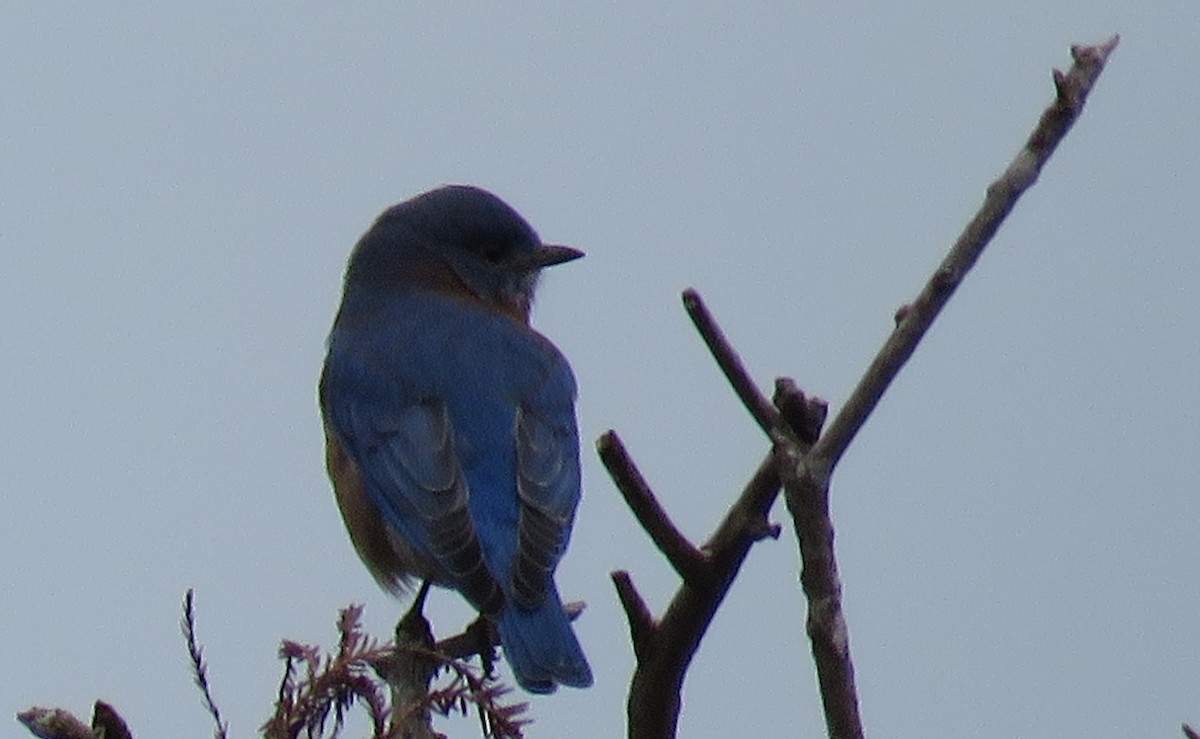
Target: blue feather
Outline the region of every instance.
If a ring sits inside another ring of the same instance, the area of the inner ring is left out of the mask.
[[[433,191],[388,210],[358,244],[348,267],[343,302],[331,333],[321,384],[321,403],[330,442],[353,474],[332,475],[351,539],[374,574],[386,587],[416,575],[455,589],[496,624],[504,650],[521,686],[533,692],[550,692],[559,684],[585,688],[592,681],[590,669],[559,599],[552,573],[565,551],[580,496],[579,445],[574,413],[575,381],[569,365],[553,344],[527,325],[538,270],[582,254],[567,247],[544,247],[528,224],[494,196],[474,188],[454,187]],[[379,515],[362,516],[358,500],[365,499]]]

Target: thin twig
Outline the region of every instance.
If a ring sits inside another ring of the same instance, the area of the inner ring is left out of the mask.
[[[201,689],[207,709],[215,724],[214,735],[217,739],[228,739],[228,725],[223,721],[218,707],[213,697],[207,675],[207,667],[204,661],[202,648],[199,644],[196,634],[194,599],[194,591],[190,587],[186,592],[184,604],[184,615],[181,624],[189,655],[195,684]]]
[[[645,658],[656,633],[658,626],[645,602],[634,586],[630,575],[627,571],[619,570],[610,574],[628,622],[632,644],[636,658],[640,661]]]
[[[715,321],[696,290],[689,288],[682,293],[682,302],[695,327],[702,337],[721,370],[739,398],[761,429],[769,436],[780,423],[779,413],[767,398],[760,392],[745,368],[739,356]]]
[[[635,517],[678,574],[686,581],[695,581],[705,576],[705,557],[674,525],[626,450],[617,434],[610,430],[599,437],[596,444],[599,456]]]
[[[916,300],[897,313],[898,324],[810,455],[818,464],[812,471],[822,477],[829,474],[932,323],[994,235],[1019,198],[1036,180],[1043,166],[1080,114],[1087,96],[1119,40],[1119,36],[1114,36],[1100,46],[1072,46],[1074,64],[1067,74],[1055,71],[1056,99],[1045,111],[1033,133],[1002,175],[988,187],[984,203],[966,227]]]

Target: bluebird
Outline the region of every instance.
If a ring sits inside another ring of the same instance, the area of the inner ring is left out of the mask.
[[[580,258],[581,250],[545,243],[516,211],[489,191],[455,184],[430,191],[387,209],[353,248],[345,275],[343,299],[332,329],[319,389],[326,440],[326,461],[341,513],[357,553],[383,588],[401,594],[418,579],[452,588],[495,625],[505,655],[520,686],[533,693],[550,693],[559,685],[588,687],[592,673],[560,600],[552,575],[566,548],[581,493],[578,435],[574,411],[576,387],[571,368],[556,346],[528,325],[531,306],[541,268]]]

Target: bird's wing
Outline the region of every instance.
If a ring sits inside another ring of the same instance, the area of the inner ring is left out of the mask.
[[[574,380],[564,359],[555,351],[549,355],[550,370],[544,381],[518,407],[515,425],[518,507],[517,546],[511,574],[512,597],[523,607],[532,608],[540,604],[545,597],[553,570],[566,548],[576,508],[581,496],[578,434],[574,414]]]
[[[421,394],[412,384],[383,370],[378,363],[356,361],[349,352],[340,352],[337,343],[332,341],[322,384],[322,404],[329,421],[361,469],[370,498],[409,547],[436,563],[436,569],[482,613],[495,613],[503,603],[499,588],[485,567],[480,545],[467,508],[468,488],[455,448],[455,434],[446,404],[438,398]]]

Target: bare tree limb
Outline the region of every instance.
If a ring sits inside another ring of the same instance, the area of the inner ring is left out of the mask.
[[[1086,97],[1119,39],[1116,35],[1099,47],[1072,46],[1074,64],[1068,73],[1055,72],[1056,99],[1044,113],[1027,142],[1002,175],[987,188],[986,199],[914,302],[896,312],[897,326],[827,430],[807,452],[779,434],[774,451],[801,552],[802,565],[801,582],[809,606],[805,626],[811,643],[829,736],[850,739],[863,737],[847,628],[841,605],[842,590],[834,552],[834,531],[829,511],[829,488],[832,471],[896,375],[1021,196],[1036,180],[1038,173],[1081,112]]]
[[[680,706],[680,691],[685,673],[718,607],[723,600],[751,546],[769,527],[767,514],[779,491],[779,480],[774,463],[767,461],[761,465],[703,548],[707,555],[705,576],[683,582],[660,619],[656,624],[626,572],[614,572],[613,578],[628,618],[637,661],[628,700],[628,736],[637,739],[675,736]]]
[[[94,739],[91,728],[64,709],[33,707],[17,714],[17,718],[32,734],[40,739]]]
[[[799,440],[806,444],[811,445],[815,443],[826,418],[828,409],[827,403],[823,399],[807,397],[792,378],[782,377],[776,379],[775,388],[772,401],[779,411],[784,421]]]
[[[612,574],[629,622],[637,660],[628,703],[629,737],[674,737],[677,725],[683,676],[707,628],[752,545],[757,540],[778,530],[766,518],[782,483],[802,558],[801,584],[809,605],[806,619],[830,738],[857,739],[863,736],[834,549],[834,531],[829,512],[829,482],[832,471],[904,363],[1024,191],[1032,185],[1047,160],[1080,113],[1086,97],[1119,39],[1115,37],[1098,47],[1071,47],[1075,63],[1067,74],[1055,72],[1056,99],[1009,167],[987,190],[986,200],[915,301],[896,312],[896,327],[827,431],[820,434],[827,410],[823,401],[805,396],[790,379],[777,380],[773,407],[759,392],[735,352],[694,290],[684,291],[684,306],[735,392],[774,445],[771,452],[701,550],[707,556],[699,563],[611,431],[599,439],[600,454],[635,515],[684,580],[660,621],[655,622],[625,571]]]
[[[1066,74],[1055,70],[1056,99],[1046,110],[1026,143],[999,178],[989,185],[984,203],[962,232],[946,257],[914,301],[897,312],[897,326],[809,456],[813,473],[820,479],[831,472],[894,378],[913,353],[917,345],[1022,194],[1035,182],[1043,166],[1080,114],[1087,96],[1119,40],[1115,35],[1100,46],[1072,46],[1074,64]]]
[[[93,735],[99,739],[132,739],[132,735],[126,723],[112,705],[99,700],[94,703],[93,712],[92,729]]]
[[[686,581],[695,581],[705,575],[705,557],[674,525],[627,452],[617,434],[610,430],[597,440],[597,451],[608,472],[637,520],[682,579]]]
[[[853,668],[849,647],[849,637],[841,603],[842,588],[837,568],[834,546],[834,531],[829,509],[829,487],[815,484],[815,478],[798,476],[797,472],[803,465],[801,451],[793,444],[781,443],[776,445],[774,452],[783,481],[786,503],[792,518],[801,556],[801,585],[808,605],[805,626],[811,645],[828,735],[840,739],[861,739],[863,735]]]
[[[613,572],[613,579],[629,622],[637,662],[628,702],[629,737],[672,737],[676,732],[683,678],[706,630],[754,542],[779,535],[779,526],[768,521],[769,512],[781,485],[773,456],[765,459],[700,551],[702,559],[695,561],[689,552],[691,545],[679,534],[612,431],[601,436],[597,443],[602,459],[631,509],[659,547],[680,573],[683,581],[660,621],[655,622],[627,572]],[[781,381],[776,387],[790,414],[786,417],[757,390],[739,358],[696,292],[689,289],[682,294],[685,307],[732,387],[768,436],[787,435],[805,451],[818,434],[826,412],[823,401],[807,399],[791,380]],[[798,433],[784,428],[785,419],[798,423]]]
[[[628,621],[632,643],[636,657],[640,660],[648,656],[653,639],[657,632],[658,626],[644,601],[636,589],[628,572],[619,570],[610,574]]]
[[[732,388],[761,429],[769,436],[780,423],[780,414],[758,389],[743,364],[739,356],[717,324],[696,290],[689,288],[682,293],[682,299],[685,309]]]
[[[40,739],[133,739],[124,720],[111,705],[98,699],[94,704],[91,728],[69,712],[63,709],[34,707],[18,713],[17,718],[32,734]]]

